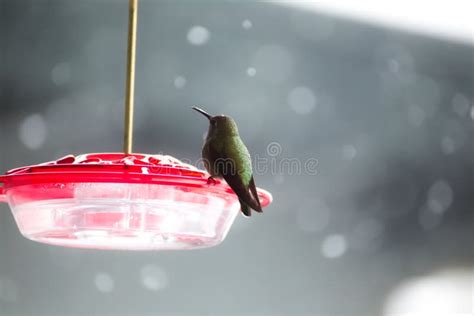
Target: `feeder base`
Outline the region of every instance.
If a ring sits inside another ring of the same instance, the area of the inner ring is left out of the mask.
[[[187,249],[211,247],[220,243],[224,238],[238,211],[233,210],[234,215],[222,217],[220,212],[203,209],[201,205],[183,202],[175,202],[171,203],[164,201],[148,202],[129,202],[118,200],[89,199],[85,200],[66,199],[25,203],[16,207],[14,215],[21,232],[26,238],[40,242],[59,246],[102,249],[155,250]]]

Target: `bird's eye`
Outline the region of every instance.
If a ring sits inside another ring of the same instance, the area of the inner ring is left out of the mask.
[[[212,120],[211,121],[211,125],[216,126],[217,122],[218,121]]]

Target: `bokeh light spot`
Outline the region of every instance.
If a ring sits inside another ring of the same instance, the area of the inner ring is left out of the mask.
[[[210,33],[208,29],[202,26],[198,25],[191,28],[190,28],[187,34],[187,39],[190,44],[198,46],[206,44],[209,41],[210,37]]]
[[[174,85],[176,89],[181,89],[185,87],[186,83],[187,82],[185,77],[181,76],[177,76],[174,81]]]
[[[51,72],[51,78],[54,83],[59,86],[68,83],[70,80],[71,75],[71,71],[69,63],[65,62],[61,62],[61,63],[56,64],[53,68]]]
[[[460,117],[464,117],[469,113],[470,107],[470,103],[468,98],[464,95],[460,93],[456,93],[453,98],[451,103],[453,108],[453,111],[459,115]]]
[[[312,90],[306,87],[297,87],[290,91],[287,99],[288,103],[293,110],[298,114],[304,115],[311,113],[314,109],[316,105],[316,98]]]
[[[247,68],[246,72],[249,77],[254,77],[256,74],[256,69],[252,67],[248,67],[250,68]]]
[[[19,127],[19,138],[22,143],[29,149],[34,150],[39,149],[44,143],[46,139],[47,133],[47,127],[42,115],[38,114],[32,114],[24,119],[21,123]]]
[[[420,127],[423,123],[426,117],[426,114],[424,110],[420,107],[416,105],[413,105],[408,108],[408,118],[411,124],[415,127]]]
[[[321,248],[321,252],[323,256],[327,258],[332,259],[340,257],[345,253],[347,249],[347,245],[345,237],[343,235],[335,234],[334,235],[330,235],[326,237],[323,241]]]
[[[161,268],[153,264],[143,266],[140,272],[142,285],[147,289],[152,291],[156,291],[164,289],[168,286],[168,276],[166,272]]]
[[[247,19],[243,21],[242,22],[242,27],[247,30],[251,28],[252,28],[253,25],[251,21]]]
[[[455,152],[456,148],[456,145],[454,141],[451,137],[447,136],[446,136],[441,139],[441,149],[444,154],[449,155]]]
[[[114,281],[110,275],[105,273],[99,273],[95,275],[94,281],[95,285],[98,291],[99,291],[103,293],[109,293],[113,291],[115,286],[115,282]]]
[[[344,145],[342,149],[342,153],[343,159],[348,160],[353,160],[355,157],[357,153],[357,151],[354,145]]]
[[[401,283],[391,292],[386,301],[383,316],[427,316],[470,315],[472,312],[472,281],[474,278],[474,271],[465,269],[452,269],[435,273],[427,276],[410,279]]]
[[[444,213],[451,205],[453,201],[453,191],[450,185],[444,180],[438,180],[431,186],[428,192],[427,200],[427,204],[431,211],[435,213]]]

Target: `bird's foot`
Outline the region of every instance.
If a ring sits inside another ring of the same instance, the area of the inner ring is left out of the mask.
[[[216,185],[217,183],[217,181],[213,178],[215,177],[210,176],[207,180],[207,184],[210,185]]]

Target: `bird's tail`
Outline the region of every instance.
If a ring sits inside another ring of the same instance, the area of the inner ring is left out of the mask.
[[[250,217],[251,215],[251,209],[249,205],[245,203],[242,199],[239,199],[240,204],[242,213],[247,217]]]
[[[257,208],[253,208],[258,212],[262,212],[261,204],[259,199],[258,194],[253,176],[252,175],[250,182],[249,181],[249,186],[250,192],[253,198],[257,203]]]
[[[260,213],[262,212],[262,208],[259,201],[255,184],[252,177],[248,187],[243,186],[241,182],[237,178],[224,175],[224,178],[229,185],[237,196],[239,197],[239,201],[241,205],[241,210],[244,215],[249,216],[252,209]]]

